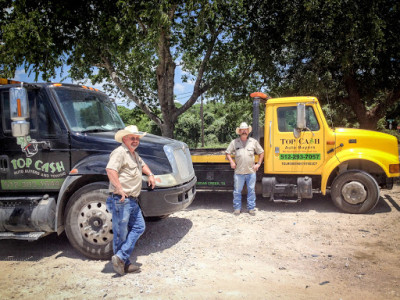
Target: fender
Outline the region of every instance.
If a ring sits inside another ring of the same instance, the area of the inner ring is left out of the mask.
[[[385,172],[386,176],[391,177],[388,168],[389,164],[393,164],[397,163],[398,158],[394,155],[389,154],[389,153],[377,150],[361,148],[351,148],[353,149],[343,150],[337,153],[336,156],[331,158],[327,163],[324,168],[321,180],[321,191],[324,196],[326,193],[326,187],[328,179],[332,172],[337,167],[342,163],[352,160],[362,160],[369,161],[377,165]]]
[[[109,153],[105,154],[91,155],[87,157],[86,157],[79,161],[76,165],[71,168],[71,170],[70,174],[77,175],[89,175],[87,174],[94,175],[107,175],[106,171],[105,169],[109,160]]]
[[[108,176],[105,169],[109,159],[109,153],[105,154],[93,155],[86,157],[80,161],[71,169],[70,173],[64,181],[60,189],[57,200],[56,212],[55,221],[55,230],[58,234],[62,233],[64,229],[63,214],[63,210],[65,205],[69,198],[66,197],[66,192],[73,194],[76,191],[71,191],[70,187],[74,185],[78,181],[85,175],[101,175]]]
[[[326,187],[328,179],[333,170],[340,164],[340,162],[336,156],[332,156],[324,166],[321,178],[321,192],[324,196],[326,193]]]

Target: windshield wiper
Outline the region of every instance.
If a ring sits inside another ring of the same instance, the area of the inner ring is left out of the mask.
[[[99,132],[106,132],[111,131],[113,130],[105,129],[92,129],[88,130],[84,130],[80,132],[82,133],[86,133]]]

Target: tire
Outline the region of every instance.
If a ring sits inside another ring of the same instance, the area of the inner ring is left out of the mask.
[[[348,213],[358,214],[365,213],[373,209],[379,201],[380,191],[379,187],[375,179],[369,174],[360,170],[351,170],[343,173],[336,177],[331,187],[331,194],[332,200],[336,207]]]
[[[112,219],[111,214],[106,207],[106,200],[108,196],[108,185],[105,181],[100,183],[93,183],[85,186],[74,193],[67,204],[65,216],[65,230],[69,241],[73,247],[88,258],[97,259],[110,259],[113,253],[113,246]]]

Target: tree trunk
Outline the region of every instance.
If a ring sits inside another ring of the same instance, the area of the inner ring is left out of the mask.
[[[159,63],[156,71],[157,75],[158,97],[161,109],[162,117],[162,123],[160,127],[161,129],[162,135],[170,138],[174,138],[174,130],[177,119],[175,112],[177,111],[174,102],[174,78],[176,65],[170,52],[170,47],[168,38],[164,30],[160,34],[158,47]]]
[[[358,121],[361,129],[376,130],[378,121],[385,115],[385,110],[381,108],[387,102],[383,103],[381,102],[375,105],[372,109],[368,110],[365,107],[365,105],[360,96],[357,83],[353,76],[347,76],[345,79],[345,84],[348,95],[349,96],[343,99],[346,104],[350,106],[355,114]]]

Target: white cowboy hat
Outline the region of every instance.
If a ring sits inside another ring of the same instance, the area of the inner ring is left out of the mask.
[[[124,136],[132,134],[137,135],[141,138],[146,135],[146,132],[142,132],[138,131],[138,129],[136,125],[130,125],[125,127],[125,129],[121,130],[119,130],[115,135],[115,139],[117,142],[122,143],[122,139]]]
[[[236,134],[240,135],[239,134],[239,130],[242,129],[249,129],[249,133],[251,133],[252,129],[252,126],[249,126],[246,122],[242,122],[239,127],[236,128]]]

